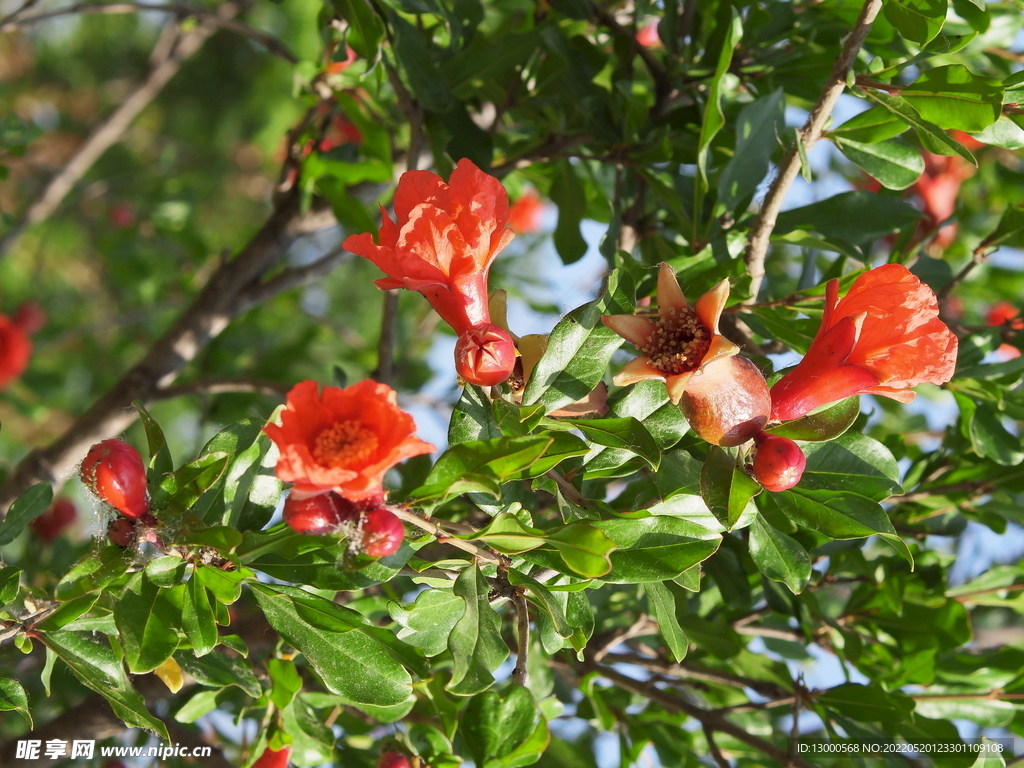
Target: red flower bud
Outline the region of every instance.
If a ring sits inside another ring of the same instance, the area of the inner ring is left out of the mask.
[[[149,512],[149,500],[145,465],[137,451],[125,442],[115,439],[109,439],[92,446],[81,467],[81,480],[99,497],[129,518],[137,518]]]
[[[742,444],[760,432],[767,422],[771,406],[770,394],[760,369],[744,357],[731,356],[706,364],[690,378],[681,397],[680,404],[683,413],[695,433],[711,444],[728,447]]]
[[[280,750],[277,750],[267,747],[258,760],[252,764],[251,768],[287,768],[290,755],[290,747],[286,746]]]
[[[381,756],[378,762],[377,768],[410,768],[410,764],[406,756],[400,753],[394,752],[384,752]]]
[[[511,375],[516,359],[514,343],[509,333],[499,326],[489,323],[484,323],[471,328],[460,336],[455,347],[456,369],[459,375],[468,382],[482,386],[489,386],[502,383]]]
[[[336,531],[340,525],[358,519],[358,510],[352,502],[333,492],[329,492],[306,498],[296,498],[294,494],[290,495],[284,505],[283,516],[286,523],[297,532],[309,535],[324,535]]]
[[[127,547],[133,544],[136,538],[136,534],[135,525],[132,521],[125,518],[117,518],[108,525],[107,533],[108,539],[111,543],[122,548]]]
[[[73,502],[65,498],[55,500],[50,508],[38,517],[31,521],[29,528],[35,536],[46,541],[54,541],[64,528],[73,523],[77,516],[77,511]]]
[[[387,509],[377,508],[367,513],[364,517],[362,527],[362,543],[364,552],[373,557],[384,557],[395,553],[400,547],[404,539],[405,529],[401,520]]]
[[[788,490],[798,484],[806,465],[806,457],[798,445],[790,439],[775,435],[769,435],[762,432],[755,440],[757,444],[753,461],[753,476],[767,490],[777,492]]]

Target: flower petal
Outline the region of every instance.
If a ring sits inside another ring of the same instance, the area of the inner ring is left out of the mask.
[[[645,316],[637,315],[603,315],[601,318],[603,323],[617,334],[632,343],[639,348],[645,346],[657,328],[656,324]]]
[[[626,386],[641,381],[653,379],[665,379],[664,373],[650,365],[649,360],[645,355],[634,359],[627,363],[619,373],[613,378],[613,382],[618,386]]]
[[[667,377],[666,382],[667,389],[670,401],[674,404],[678,405],[690,380],[698,371],[695,370]]]
[[[701,362],[701,367],[708,365],[718,360],[735,355],[740,351],[739,347],[727,339],[723,336],[717,334],[712,337],[711,343],[707,352]]]
[[[714,286],[697,300],[695,307],[695,311],[699,320],[714,334],[718,334],[718,324],[723,310],[728,300],[730,289],[729,281],[725,279]]]
[[[434,173],[423,170],[413,170],[402,174],[399,182],[394,201],[395,214],[399,228],[403,228],[416,206],[423,203],[428,203],[442,210],[451,212],[451,205],[449,187]]]
[[[682,291],[674,270],[669,264],[662,262],[659,267],[657,286],[657,300],[659,312],[671,309],[682,311],[690,307]]]

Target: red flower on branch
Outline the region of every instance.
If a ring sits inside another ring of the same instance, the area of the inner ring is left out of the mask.
[[[71,525],[77,518],[77,509],[74,503],[66,498],[59,498],[43,513],[29,523],[29,528],[35,537],[48,541],[54,541],[67,526]]]
[[[31,335],[42,328],[46,321],[46,314],[38,304],[32,301],[23,303],[17,310],[13,318],[0,313],[0,390],[12,381],[20,377],[28,365],[32,351]]]
[[[1005,325],[1009,329],[1018,331],[1024,329],[1024,318],[1019,317],[1019,310],[1008,302],[1002,301],[991,308],[986,317],[986,321],[989,326],[996,326]],[[1006,343],[1001,343],[996,352],[999,358],[1004,361],[1020,357],[1021,353],[1018,348]]]
[[[436,175],[427,171],[409,171],[400,178],[394,202],[395,222],[382,210],[382,223],[376,244],[369,233],[350,236],[343,245],[348,250],[371,261],[389,276],[375,281],[380,289],[406,288],[421,293],[460,338],[460,360],[467,361],[459,373],[471,383],[486,385],[501,382],[511,373],[515,355],[512,340],[505,331],[491,324],[488,308],[487,277],[493,260],[515,235],[507,226],[509,207],[507,194],[498,180],[482,172],[469,159],[462,159],[446,184]],[[484,366],[483,372],[471,367],[476,364]]]
[[[728,280],[723,280],[700,297],[692,308],[686,300],[671,265],[661,263],[657,288],[658,316],[624,315],[601,316],[605,325],[637,347],[644,354],[628,363],[613,380],[616,385],[623,386],[650,379],[665,379],[671,401],[678,404],[689,381],[702,368],[717,360],[734,355],[740,350],[737,346],[719,334],[718,324],[730,290]]]
[[[800,418],[820,406],[859,394],[882,395],[905,403],[912,401],[915,395],[909,388],[925,382],[940,384],[951,380],[956,364],[957,338],[939,318],[939,309],[935,294],[905,267],[898,264],[887,264],[866,272],[858,278],[842,301],[838,299],[839,281],[834,279],[827,284],[822,325],[803,360],[771,388],[773,419],[785,421]]]
[[[541,219],[544,208],[544,204],[534,189],[527,189],[511,206],[507,225],[517,234],[530,234],[538,232],[541,226]]]
[[[281,425],[268,424],[264,430],[280,451],[275,473],[283,481],[293,483],[292,498],[298,499],[332,491],[351,501],[380,500],[383,496],[383,477],[390,468],[409,457],[434,451],[434,446],[413,436],[416,428],[413,418],[398,407],[396,394],[388,385],[366,380],[346,388],[325,387],[320,391],[316,382],[307,380],[294,386],[287,396],[287,405],[281,415]]]

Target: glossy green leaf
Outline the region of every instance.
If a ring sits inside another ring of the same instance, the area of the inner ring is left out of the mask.
[[[228,466],[230,455],[220,450],[209,454],[205,454],[181,467],[172,474],[166,476],[156,489],[152,491],[151,508],[155,515],[179,514],[191,511],[203,495],[217,483]]]
[[[195,656],[202,657],[211,652],[217,643],[218,635],[214,612],[206,589],[196,572],[188,582],[183,596],[182,611],[182,629],[191,644]]]
[[[565,615],[563,607],[546,586],[527,574],[515,569],[509,569],[508,574],[509,582],[514,586],[524,587],[528,590],[527,595],[530,600],[540,606],[549,617],[556,632],[562,637],[568,638],[573,635],[574,630],[570,625]]]
[[[794,539],[771,526],[762,516],[758,515],[750,526],[750,554],[759,571],[768,578],[785,583],[793,593],[800,593],[805,588],[811,575],[811,562],[807,551]]]
[[[63,603],[52,613],[36,625],[36,629],[44,631],[54,631],[67,626],[92,609],[99,598],[99,594],[88,594]]]
[[[845,156],[888,189],[901,190],[913,185],[924,170],[924,161],[918,150],[903,141],[895,139],[868,144],[863,144],[848,139],[836,140],[837,146]]]
[[[164,723],[149,713],[143,699],[132,686],[121,662],[116,656],[105,638],[96,637],[91,633],[63,630],[43,635],[42,640],[72,671],[83,684],[105,698],[117,716],[130,726],[142,728],[155,731],[166,744],[171,742]]]
[[[799,488],[813,490],[847,491],[881,501],[890,495],[902,492],[899,482],[899,468],[893,455],[884,445],[865,435],[847,433],[832,441],[807,445],[803,448],[808,461]]]
[[[776,231],[783,233],[797,229],[806,229],[816,231],[827,237],[859,243],[878,239],[916,223],[923,215],[912,206],[898,198],[861,191],[842,193],[818,202],[785,211],[778,216]]]
[[[292,587],[252,584],[251,589],[271,625],[292,645],[301,652],[323,680],[328,689],[355,702],[379,706],[394,706],[405,702],[411,690],[411,677],[376,640],[359,631],[337,632],[322,629],[311,624],[299,613],[297,604],[316,600],[333,605],[327,601]]]
[[[0,608],[10,603],[17,597],[20,587],[20,579],[22,571],[11,566],[0,568]]]
[[[173,461],[162,429],[147,411],[142,401],[136,400],[131,404],[137,410],[146,435],[149,453],[149,460],[147,464],[147,477],[149,484],[155,486],[160,483],[164,475],[173,471]]]
[[[634,309],[635,289],[632,277],[623,270],[614,270],[609,276],[604,294],[599,298],[572,311],[557,324],[550,335],[546,352],[534,368],[523,396],[523,404],[530,405],[540,402],[550,411],[564,407],[587,396],[601,380],[607,370],[613,354],[621,345],[624,340],[604,325],[600,318],[602,314],[632,314]]]
[[[886,692],[879,686],[848,683],[828,689],[815,698],[818,703],[857,720],[871,722],[891,722],[905,719],[914,710],[914,701],[907,696],[898,692]]]
[[[629,451],[641,457],[655,471],[660,464],[661,451],[654,439],[641,422],[631,416],[626,418],[580,419],[566,420],[582,432],[587,439],[598,445]]]
[[[760,485],[737,465],[735,457],[718,446],[712,446],[701,472],[701,495],[710,510],[727,530],[731,530],[736,524],[752,499],[762,490]]]
[[[737,204],[751,196],[767,174],[771,155],[779,144],[778,135],[779,129],[783,124],[785,100],[783,89],[779,89],[744,106],[737,119],[735,148],[733,156],[722,170],[717,185],[718,204],[726,210],[734,210]]]
[[[249,663],[243,659],[230,656],[220,652],[213,652],[197,659],[190,652],[178,651],[174,656],[181,669],[203,686],[214,688],[221,688],[227,686],[236,686],[253,698],[259,698],[262,694],[262,688]]]
[[[28,696],[21,684],[14,680],[6,678],[0,678],[0,711],[16,711],[26,720],[30,729],[33,727],[33,720],[29,706]]]
[[[230,463],[224,477],[222,524],[242,531],[262,529],[271,519],[284,489],[284,484],[276,477],[275,469],[278,452],[266,434],[260,430],[250,445],[237,451]]]
[[[430,657],[438,655],[447,649],[449,636],[453,628],[465,611],[466,604],[464,598],[450,590],[438,589],[429,589],[419,594],[412,606],[404,607],[394,602],[388,604],[389,615],[402,627],[396,632],[399,639],[421,650],[425,655]]]
[[[453,659],[452,677],[446,688],[449,692],[463,696],[474,695],[489,688],[494,682],[493,673],[508,656],[509,651],[501,636],[501,620],[490,604],[488,598],[490,587],[478,567],[474,566],[461,572],[453,588],[455,595],[464,601],[465,610],[454,626],[448,639],[448,647]]]
[[[604,532],[597,527],[581,523],[572,523],[552,532],[546,532],[546,542],[556,549],[563,563],[573,572],[587,578],[597,578],[605,576],[611,569],[612,563],[608,556],[616,547],[615,542]]]
[[[980,132],[973,134],[973,138],[985,144],[1011,150],[1018,150],[1024,148],[1024,128],[1010,119],[1001,118]]]
[[[707,158],[711,142],[725,124],[725,119],[720,102],[724,78],[728,70],[738,43],[743,33],[743,24],[739,13],[729,7],[730,19],[725,29],[725,37],[717,57],[715,69],[709,84],[704,113],[697,145],[697,160],[698,172],[706,185],[707,176]]]
[[[554,163],[555,175],[550,191],[551,200],[558,206],[559,215],[553,239],[556,250],[564,264],[574,263],[584,256],[588,247],[580,229],[581,223],[586,211],[586,202],[582,185],[571,163],[566,160],[560,160]]]
[[[134,573],[119,595],[115,606],[114,615],[129,671],[136,674],[150,672],[169,658],[179,643],[176,628],[180,625],[184,586],[162,589],[147,578],[144,573]]]
[[[978,163],[973,154],[934,123],[923,117],[911,103],[902,97],[870,89],[864,91],[869,98],[885,108],[914,128],[928,151],[948,156],[959,155],[976,167]]]
[[[782,423],[765,431],[790,439],[808,442],[820,442],[834,439],[845,433],[853,424],[860,415],[860,396],[854,396],[824,407],[796,420]]]
[[[289,659],[271,658],[266,661],[267,672],[271,680],[272,686],[269,696],[274,705],[280,709],[287,707],[303,687],[303,680],[294,662]]]
[[[53,500],[53,490],[50,483],[39,483],[31,487],[15,500],[8,510],[6,516],[0,519],[0,546],[10,543],[21,533],[30,522],[47,510]]]
[[[947,130],[980,131],[998,120],[1002,107],[1004,90],[1001,82],[993,78],[974,74],[963,65],[954,64],[925,70],[912,84],[900,90],[900,96],[914,107],[923,119]]]
[[[711,556],[717,549],[721,541],[721,535],[682,519],[651,515],[600,521],[593,524],[613,541],[617,549],[611,553],[612,569],[602,580],[613,583],[637,583],[660,582],[673,579],[691,567]]]
[[[540,717],[532,696],[525,687],[514,686],[504,692],[488,691],[475,696],[469,701],[459,725],[459,730],[476,765],[485,768],[507,765],[502,759],[512,754],[533,732]]]
[[[856,115],[828,133],[829,137],[845,142],[850,141],[862,144],[871,144],[893,138],[903,133],[909,129],[909,125],[904,121],[882,106],[876,105]]]
[[[888,0],[883,6],[883,15],[899,32],[905,38],[923,46],[935,37],[940,31],[945,20],[948,4],[947,0]]]
[[[647,597],[649,610],[657,622],[662,636],[671,654],[672,661],[683,661],[688,649],[688,641],[685,634],[676,617],[676,603],[674,594],[664,583],[650,582],[644,585],[644,591]]]
[[[299,765],[308,765],[333,764],[335,759],[335,737],[333,732],[299,696],[292,700],[281,712],[282,725],[291,739],[291,759]]]
[[[414,95],[429,109],[438,112],[445,112],[452,108],[455,102],[449,86],[442,76],[432,53],[432,47],[427,39],[422,35],[407,21],[392,11],[389,15],[389,21],[394,34],[394,42],[393,49],[400,63]]]
[[[452,445],[473,441],[501,438],[503,434],[495,419],[491,403],[480,387],[468,383],[463,389],[462,394],[454,409],[449,423],[448,442]]]
[[[502,513],[497,516],[485,527],[476,533],[458,537],[483,542],[496,551],[506,554],[519,554],[536,548],[544,543],[544,532],[525,525],[514,515],[508,513]]]
[[[58,583],[55,592],[57,599],[63,601],[106,587],[126,572],[131,561],[120,547],[108,545],[89,553],[73,566]]]
[[[348,22],[349,28],[347,43],[361,57],[371,62],[376,59],[379,46],[384,34],[384,25],[371,4],[365,0],[332,0],[333,5],[340,15]]]

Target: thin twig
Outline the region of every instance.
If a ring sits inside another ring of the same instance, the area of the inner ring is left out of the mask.
[[[445,543],[471,554],[478,559],[498,565],[507,565],[507,560],[501,556],[467,541],[449,536],[447,531],[441,526],[448,521],[441,521],[425,515],[420,515],[408,509],[397,507],[388,508],[400,519],[425,531],[436,537],[439,543]]]
[[[607,653],[603,658],[604,663],[623,663],[639,666],[666,677],[695,680],[742,689],[750,689],[763,696],[773,699],[783,699],[789,696],[789,692],[777,684],[710,668],[690,662],[669,663],[662,659],[649,659],[637,654]]]
[[[243,292],[239,299],[239,311],[242,312],[290,289],[310,284],[324,277],[341,264],[351,259],[353,254],[348,253],[339,245],[315,261],[305,266],[288,268]]]
[[[397,337],[399,294],[400,289],[389,289],[384,292],[381,325],[381,329],[377,347],[378,359],[378,366],[373,376],[377,381],[390,385],[394,382],[394,353]]]
[[[987,481],[970,481],[961,483],[945,485],[908,493],[888,497],[884,502],[894,504],[918,501],[939,495],[963,493],[974,494],[987,492],[990,485]]]
[[[148,76],[108,118],[92,132],[68,163],[50,180],[41,194],[28,208],[24,215],[0,239],[0,258],[7,253],[25,229],[50,217],[73,188],[108,149],[119,140],[142,110],[150,104],[179,70],[183,63],[191,57],[216,30],[216,25],[207,18],[197,28],[179,36],[175,45],[170,47],[165,58],[153,67]],[[238,12],[238,4],[230,2],[220,6],[218,18],[228,18]],[[166,42],[160,41],[157,46],[164,46]]]
[[[610,652],[616,646],[632,638],[651,633],[658,626],[645,614],[641,614],[631,626],[616,632],[596,651],[592,654],[592,658],[595,663],[600,663]]]
[[[786,194],[800,170],[800,143],[808,152],[820,137],[836,103],[846,86],[847,76],[866,37],[882,5],[882,0],[867,0],[833,67],[826,85],[795,142],[786,154],[757,216],[750,234],[745,256],[747,271],[751,278],[750,293],[752,302],[756,300],[764,275],[764,264],[769,245],[769,238],[774,228]]]
[[[528,681],[528,659],[530,638],[529,633],[529,620],[528,605],[524,596],[517,589],[512,598],[512,603],[515,608],[518,631],[517,658],[512,677],[514,683],[521,686],[526,686]]]
[[[709,724],[704,723],[703,728],[709,751],[716,764],[720,768],[731,768],[729,762],[723,755],[714,738],[713,731]]]
[[[210,395],[230,393],[250,393],[261,394],[279,397],[283,399],[292,386],[287,384],[268,380],[224,377],[203,379],[155,390],[150,397],[150,401],[163,400],[186,395]]]
[[[946,285],[942,287],[937,296],[940,301],[944,299],[977,267],[986,262],[988,258],[996,249],[994,248],[990,249],[990,244],[993,236],[992,235],[982,240],[972,252],[972,258]]]
[[[0,34],[20,29],[51,19],[71,15],[120,14],[139,12],[155,12],[172,14],[182,19],[193,17],[209,23],[216,27],[230,31],[255,41],[272,53],[283,58],[292,63],[296,63],[297,59],[281,41],[271,35],[217,12],[196,8],[182,4],[150,4],[131,2],[121,2],[108,4],[79,3],[68,7],[19,19],[11,18],[22,11],[16,12],[0,22]],[[35,5],[35,0],[25,6]]]
[[[801,643],[805,643],[805,637],[801,634],[792,630],[786,630],[768,627],[754,626],[744,626],[734,627],[735,631],[739,634],[751,636],[766,637],[792,641]]]

